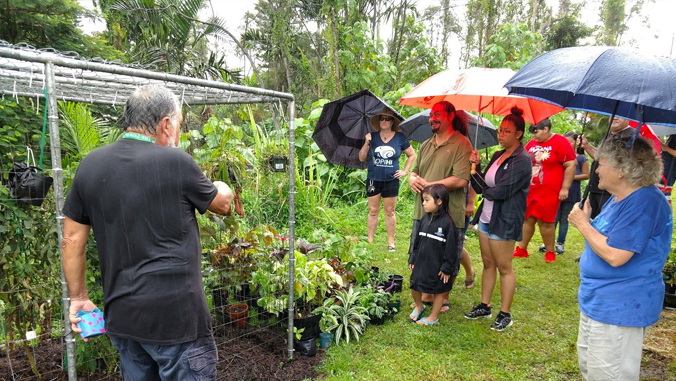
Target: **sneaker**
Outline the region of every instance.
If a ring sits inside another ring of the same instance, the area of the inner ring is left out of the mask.
[[[557,243],[555,246],[555,250],[556,254],[563,254],[565,253],[564,244],[562,243]]]
[[[513,256],[515,258],[525,258],[529,257],[528,251],[517,246],[514,251]]]
[[[491,307],[482,303],[474,307],[472,311],[465,314],[465,318],[469,319],[490,318],[492,317]]]
[[[388,251],[391,252],[396,252],[396,249],[394,245],[389,245],[388,247]]]
[[[504,331],[506,328],[510,327],[513,323],[511,316],[504,314],[501,310],[491,327],[492,330],[500,331]]]
[[[554,252],[548,251],[545,255],[545,263],[548,263],[555,262],[556,258],[556,256]]]
[[[539,248],[539,252],[545,253],[546,252],[546,248],[544,244],[541,244]]]

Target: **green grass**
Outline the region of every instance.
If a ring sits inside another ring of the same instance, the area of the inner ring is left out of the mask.
[[[397,207],[396,253],[387,252],[386,232],[382,212],[374,244],[376,260],[380,268],[404,275],[405,281],[402,293],[402,310],[393,321],[381,326],[369,326],[360,341],[331,347],[326,353],[327,357],[319,370],[327,380],[581,380],[577,362],[576,343],[579,314],[577,299],[579,280],[578,265],[574,261],[584,249],[584,242],[578,231],[571,226],[568,234],[565,254],[557,257],[556,263],[544,264],[544,255],[537,251],[541,241],[537,232],[529,246],[530,258],[513,260],[518,284],[511,310],[515,324],[503,332],[490,331],[491,319],[472,321],[462,316],[480,301],[480,283],[482,266],[476,233],[469,233],[465,245],[471,254],[477,278],[475,289],[462,289],[462,281],[465,275],[462,268],[450,296],[451,307],[449,312],[441,315],[439,325],[428,327],[410,323],[408,317],[412,300],[408,287],[407,253],[411,223],[412,208],[410,200],[403,199]],[[361,214],[353,209],[344,213],[354,227],[356,219],[362,222],[362,230],[352,233],[363,236],[366,230],[366,206]],[[500,304],[499,281],[492,299],[495,315]],[[673,361],[669,366],[668,375],[675,377]]]

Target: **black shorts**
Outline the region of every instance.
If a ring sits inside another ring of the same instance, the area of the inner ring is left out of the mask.
[[[399,179],[395,179],[390,181],[378,181],[367,179],[366,182],[366,193],[367,197],[375,196],[380,194],[382,198],[396,197],[398,196],[399,186]]]

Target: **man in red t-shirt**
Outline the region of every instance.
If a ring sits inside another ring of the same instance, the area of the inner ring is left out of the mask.
[[[525,147],[532,159],[532,177],[527,202],[526,217],[523,227],[523,240],[519,242],[514,252],[513,257],[529,257],[527,247],[534,233],[536,221],[537,223],[546,249],[545,262],[554,262],[556,257],[554,253],[555,227],[556,214],[561,201],[566,199],[575,174],[576,155],[570,143],[562,136],[551,132],[551,122],[547,118],[535,126],[531,126],[529,130],[534,137]]]

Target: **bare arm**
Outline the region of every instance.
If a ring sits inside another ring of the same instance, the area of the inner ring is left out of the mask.
[[[584,135],[580,135],[578,139],[578,145],[582,147],[589,156],[593,158],[595,157],[596,149],[596,148],[589,143]]]
[[[676,158],[676,150],[673,149],[669,147],[665,144],[662,144],[662,148],[661,146],[663,152],[666,152],[672,156],[675,156]]]
[[[472,188],[474,187],[469,187],[469,196],[468,201],[466,205],[466,208],[465,213],[466,217],[470,217],[474,214],[475,208],[476,191]]]
[[[590,172],[589,169],[589,162],[585,161],[582,166],[580,174],[574,176],[574,181],[580,181],[589,179]]]
[[[407,160],[404,167],[403,172],[402,170],[398,170],[394,173],[394,177],[398,179],[403,177],[407,175],[416,158],[415,153],[413,147],[409,146],[406,150],[402,151],[407,155]]]
[[[365,137],[365,142],[358,154],[358,159],[359,157],[360,162],[364,162],[367,160],[368,156],[368,152],[370,148],[371,144],[371,139],[372,137],[371,133],[367,133]]]
[[[218,189],[218,193],[208,208],[209,211],[222,215],[229,215],[231,212],[231,204],[234,197],[233,193],[229,186],[221,181],[215,181],[214,184]]]
[[[612,247],[607,244],[607,237],[598,232],[590,223],[591,207],[588,199],[584,204],[584,209],[580,209],[576,204],[568,217],[569,222],[578,229],[595,253],[613,267],[618,267],[625,264],[634,254],[633,252]]]
[[[86,284],[85,270],[86,268],[86,256],[85,247],[89,236],[90,226],[81,224],[67,217],[66,216],[64,224],[64,234],[62,242],[63,262],[63,269],[67,284],[70,296],[69,320],[71,321],[71,329],[77,333],[81,332],[76,323],[80,320],[76,315],[80,310],[89,312],[97,307],[89,299]]]
[[[576,160],[574,159],[564,163],[563,165],[565,169],[564,177],[562,187],[559,194],[559,200],[564,201],[568,196],[568,192],[571,185],[575,176],[575,172]]]

